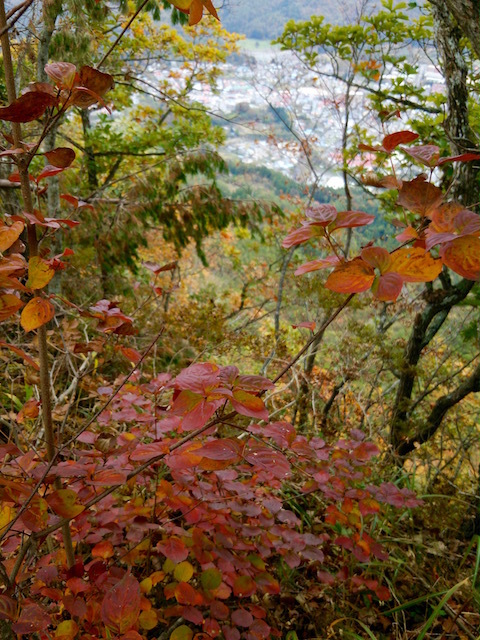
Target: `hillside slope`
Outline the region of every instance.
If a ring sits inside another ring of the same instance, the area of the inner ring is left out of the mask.
[[[271,0],[267,3],[260,3],[253,0],[230,0],[225,5],[222,12],[222,21],[228,30],[244,34],[250,38],[265,40],[270,40],[279,36],[282,32],[284,24],[290,19],[299,20],[307,20],[312,14],[325,15],[327,21],[335,23],[349,22],[355,14],[355,9],[358,4],[357,0],[344,0],[340,2],[336,0]],[[370,3],[374,7],[375,1]]]

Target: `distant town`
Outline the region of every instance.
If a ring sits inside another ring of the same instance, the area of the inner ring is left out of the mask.
[[[216,90],[199,82],[194,84],[191,98],[202,105],[226,131],[227,139],[222,153],[228,160],[268,167],[298,181],[307,181],[313,164],[325,187],[338,188],[344,183],[338,173],[345,108],[345,84],[340,80],[324,77],[322,73],[328,74],[330,67],[327,59],[319,69],[320,75],[307,70],[293,54],[265,44],[249,42],[247,47],[230,62],[224,65],[224,74],[219,78]],[[352,92],[350,108],[350,123],[374,128],[375,124],[368,109],[369,99],[366,90],[359,88]],[[443,77],[432,63],[427,61],[419,63],[415,82],[432,93],[445,91]],[[180,65],[172,62],[169,83],[180,90],[184,81],[180,72]],[[384,75],[384,82],[394,82],[398,73],[394,69]],[[164,79],[165,69],[152,71],[154,76]],[[309,163],[304,152],[308,147]]]

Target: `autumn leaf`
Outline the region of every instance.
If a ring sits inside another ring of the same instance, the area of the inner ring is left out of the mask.
[[[74,518],[85,510],[85,506],[78,502],[78,495],[73,489],[59,489],[46,496],[47,502],[51,509],[59,516],[67,518]]]
[[[77,68],[74,64],[66,62],[51,62],[53,63],[46,64],[44,68],[45,72],[54,82],[58,88],[63,89],[70,90],[73,86],[75,82],[77,72]]]
[[[50,165],[53,165],[54,167],[63,168],[69,167],[75,159],[75,153],[72,149],[64,147],[60,147],[52,150],[53,151],[45,152],[44,154],[48,161]]]
[[[25,305],[16,295],[12,294],[4,294],[0,296],[0,322],[8,318]]]
[[[13,631],[17,634],[22,635],[32,634],[44,631],[51,623],[51,619],[44,609],[34,602],[24,605],[17,621],[12,626]]]
[[[359,293],[368,290],[372,285],[375,278],[375,270],[361,258],[357,258],[351,261],[342,263],[336,267],[326,280],[325,287],[338,293]]]
[[[56,104],[56,98],[49,93],[45,93],[36,91],[29,91],[18,98],[9,105],[4,107],[0,107],[0,120],[18,123],[26,123],[38,119],[43,115],[47,108]]]
[[[27,332],[37,329],[50,321],[53,317],[55,313],[53,305],[45,298],[35,297],[25,306],[22,312],[20,321],[23,328]]]
[[[133,628],[136,623],[140,613],[141,595],[140,586],[138,582],[131,574],[128,573],[105,594],[101,607],[101,618],[105,625],[116,634],[123,634]]]
[[[480,238],[472,235],[469,235],[457,238],[442,247],[440,251],[440,257],[444,264],[456,273],[467,279],[475,281],[479,281],[480,277]]]
[[[429,282],[434,280],[440,273],[442,269],[442,261],[438,259],[434,259],[429,252],[427,252],[421,248],[414,248],[402,248],[396,251],[391,254],[392,261],[389,270],[398,274],[407,282]]]
[[[8,250],[17,240],[20,236],[23,231],[24,227],[24,223],[16,219],[11,225],[7,225],[2,221],[0,224],[0,252],[4,252]]]
[[[28,287],[35,290],[42,289],[48,284],[55,274],[55,271],[47,261],[38,256],[30,257],[28,269],[28,279],[26,285]]]

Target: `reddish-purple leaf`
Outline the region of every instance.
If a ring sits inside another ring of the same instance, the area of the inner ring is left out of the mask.
[[[65,89],[70,90],[73,86],[76,78],[77,70],[74,64],[66,62],[54,62],[44,66],[45,72],[54,82],[60,89]]]
[[[375,220],[375,216],[361,211],[340,211],[331,226],[331,231],[342,228],[352,228],[364,226],[372,224]]]
[[[183,562],[188,556],[188,549],[183,542],[183,541],[178,538],[174,537],[170,537],[168,540],[158,543],[157,548],[160,552],[175,563]]]
[[[332,205],[326,204],[316,204],[306,209],[305,216],[317,225],[325,227],[329,225],[337,216],[337,212],[336,208]]]
[[[17,616],[17,604],[15,600],[4,594],[0,594],[0,619],[14,621]]]
[[[253,624],[254,620],[252,614],[245,609],[241,608],[233,611],[231,615],[231,619],[232,623],[238,627],[242,627],[247,628]]]
[[[115,633],[119,634],[123,634],[133,628],[138,618],[140,611],[141,597],[140,586],[137,580],[130,574],[124,574],[126,575],[105,594],[101,607],[101,616],[102,620],[107,627]]]
[[[4,107],[0,107],[0,120],[18,123],[30,122],[39,118],[43,115],[47,108],[56,104],[56,98],[50,94],[36,91],[32,91],[22,95],[16,100],[9,105]]]
[[[379,301],[390,301],[395,302],[402,291],[403,283],[403,279],[398,273],[387,273],[375,278],[372,288],[372,293]]]
[[[33,603],[29,603],[22,608],[19,618],[12,626],[12,630],[17,634],[21,635],[32,634],[39,632],[45,631],[51,623],[51,617],[37,604]]]
[[[255,467],[266,470],[273,476],[280,479],[287,477],[290,473],[290,465],[286,457],[281,453],[272,448],[259,445],[253,445],[248,452],[244,456],[247,461]]]
[[[438,165],[438,161],[440,157],[440,150],[438,146],[434,145],[421,145],[423,146],[418,146],[408,149],[401,149],[406,153],[421,163],[429,167],[429,168],[433,168]]]
[[[227,461],[236,461],[240,458],[243,446],[239,441],[233,438],[228,438],[226,439],[219,439],[208,442],[198,449],[195,449],[195,454],[212,460]]]

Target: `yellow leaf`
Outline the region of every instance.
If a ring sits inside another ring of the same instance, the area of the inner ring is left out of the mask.
[[[14,516],[14,511],[11,506],[4,504],[0,504],[0,534],[4,528],[10,523]]]
[[[398,273],[407,282],[429,282],[434,280],[440,273],[442,269],[442,261],[438,259],[434,259],[430,254],[423,249],[418,247],[414,248],[403,248],[396,251],[391,254],[391,263],[388,269],[389,272]]]
[[[174,573],[174,578],[179,582],[188,582],[192,577],[194,573],[194,568],[188,561],[184,561],[175,566]]]
[[[30,258],[28,272],[29,276],[26,285],[31,289],[42,289],[48,284],[55,274],[55,270],[48,264],[48,262],[37,256]]]

